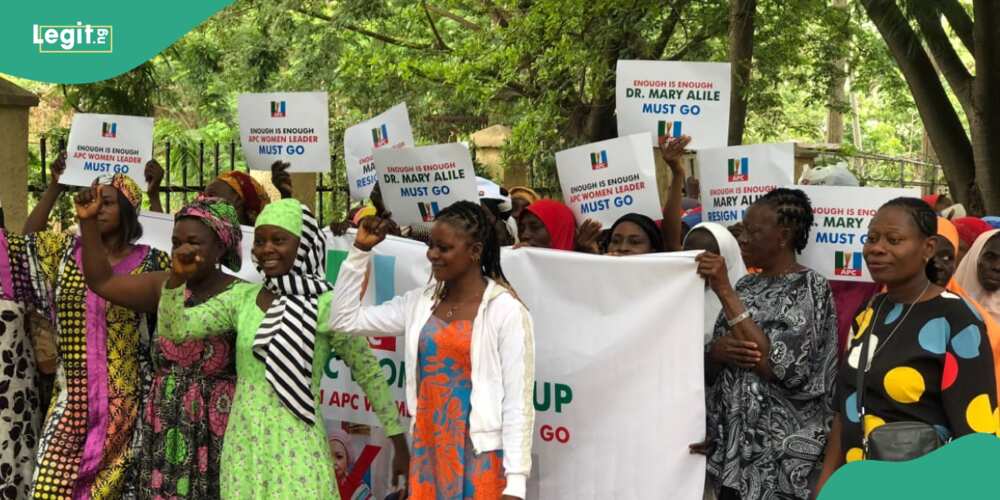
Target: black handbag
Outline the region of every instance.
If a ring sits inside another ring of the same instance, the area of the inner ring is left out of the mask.
[[[906,461],[920,457],[944,445],[941,437],[934,427],[924,422],[916,421],[889,422],[876,428],[863,438],[863,452],[866,459],[886,461]],[[863,403],[865,390],[864,381],[868,363],[869,343],[877,318],[873,317],[871,326],[862,343],[856,380],[857,386],[857,404],[863,436],[864,432],[865,408]]]

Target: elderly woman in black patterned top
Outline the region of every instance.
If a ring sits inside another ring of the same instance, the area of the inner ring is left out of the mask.
[[[724,305],[708,348],[706,372],[711,380],[706,392],[708,422],[706,442],[691,446],[694,452],[706,452],[709,476],[721,499],[809,498],[817,474],[832,416],[832,394],[836,365],[836,316],[829,284],[816,272],[798,264],[795,257],[806,245],[814,217],[808,197],[800,190],[777,189],[759,199],[749,209],[744,220],[745,230],[740,237],[745,263],[763,270],[730,284],[723,257],[706,252],[698,257],[698,270]]]

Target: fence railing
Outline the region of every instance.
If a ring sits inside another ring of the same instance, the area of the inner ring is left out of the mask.
[[[222,172],[237,170],[249,172],[247,165],[238,159],[240,145],[236,141],[212,142],[199,141],[193,151],[186,146],[179,152],[177,146],[169,140],[159,144],[154,144],[154,156],[164,168],[164,178],[160,189],[164,208],[168,213],[178,208],[202,190]],[[330,173],[317,174],[316,199],[315,211],[320,223],[324,225],[334,220],[340,220],[349,209],[350,199],[344,172],[336,170]],[[41,135],[36,145],[38,162],[30,165],[37,173],[29,172],[29,192],[38,194],[44,191],[48,183],[49,165],[66,146],[64,138]],[[335,157],[331,154],[331,164],[335,164]],[[41,181],[32,182],[33,178]]]
[[[171,212],[205,189],[206,179],[211,183],[221,172],[234,170],[250,171],[240,157],[240,144],[236,141],[212,142],[198,141],[194,147],[191,141],[185,141],[182,147],[168,140],[154,146],[154,155],[164,168],[164,177],[161,187],[162,202],[166,211]],[[820,147],[809,146],[797,148],[798,155],[810,158],[833,158],[846,161],[862,185],[889,187],[919,187],[926,192],[934,192],[947,185],[941,165],[916,159],[895,157],[873,153],[848,152]],[[335,220],[341,220],[351,206],[345,173],[341,166],[330,173],[317,174],[316,213],[322,225]],[[38,175],[29,174],[29,192],[42,193],[48,182],[48,166],[58,153],[65,150],[65,138],[41,135],[37,144],[37,163],[32,162],[31,168],[39,169]],[[552,175],[537,175],[533,170],[531,177],[536,184],[534,189],[544,196],[561,197],[561,192],[557,180]],[[331,155],[331,164],[337,165],[336,157]]]

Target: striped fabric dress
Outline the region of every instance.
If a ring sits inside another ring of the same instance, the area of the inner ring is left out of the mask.
[[[58,365],[52,403],[44,424],[38,450],[32,495],[40,499],[86,499],[121,498],[134,483],[127,475],[131,474],[139,439],[137,425],[141,406],[151,375],[149,363],[150,320],[146,315],[108,304],[87,288],[81,271],[79,239],[75,236],[50,233],[39,233],[26,236],[4,235],[0,244],[7,254],[2,265],[7,265],[12,279],[13,296],[18,301],[35,307],[54,320],[58,346]],[[116,274],[149,272],[166,269],[169,263],[168,255],[145,246],[135,246],[133,252],[113,267]]]

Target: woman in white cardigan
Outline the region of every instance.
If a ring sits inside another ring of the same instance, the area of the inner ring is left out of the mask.
[[[389,225],[385,219],[370,217],[361,222],[353,248],[339,271],[332,302],[331,325],[334,330],[366,336],[405,336],[406,377],[407,406],[413,412],[409,494],[415,500],[443,498],[523,500],[531,464],[531,448],[533,427],[534,345],[531,316],[506,283],[500,265],[500,247],[481,205],[462,201],[441,211],[432,227],[427,255],[435,281],[378,306],[362,306],[361,298],[373,247],[383,240]]]

